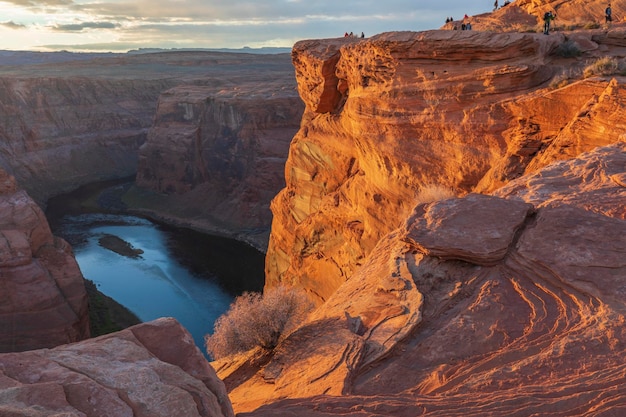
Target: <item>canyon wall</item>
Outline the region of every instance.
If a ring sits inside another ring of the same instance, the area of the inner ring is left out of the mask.
[[[149,131],[146,143],[139,149],[139,163],[136,184],[139,188],[130,192],[142,198],[139,202],[140,210],[178,223],[244,240],[263,250],[267,247],[271,217],[269,206],[271,200],[284,185],[284,166],[290,142],[298,128],[304,106],[297,94],[291,65],[277,66],[268,74],[257,73],[258,78],[243,80],[235,86],[217,88],[200,86],[172,88],[160,95],[153,127]]]
[[[285,284],[303,288],[317,304],[316,310],[285,337],[272,352],[260,350],[214,362],[219,377],[224,380],[236,413],[241,416],[422,415],[613,415],[624,411],[624,378],[626,247],[626,107],[623,99],[625,79],[618,71],[584,78],[584,69],[606,54],[617,62],[625,58],[617,39],[626,39],[623,28],[552,35],[450,31],[382,34],[366,40],[339,39],[298,42],[292,51],[300,93],[306,105],[302,126],[292,142],[286,168],[286,186],[272,203],[274,218],[266,265],[267,287]],[[563,53],[563,44],[578,48],[576,56]]]
[[[69,246],[65,241],[52,235],[42,210],[25,192],[17,187],[13,177],[0,169],[0,352],[20,351],[55,346],[88,338],[90,334],[87,297],[82,275]]]
[[[624,122],[624,115],[613,111],[622,105],[622,83],[605,78],[582,79],[582,58],[560,56],[559,47],[569,40],[563,36],[465,31],[433,31],[417,33],[407,32],[383,34],[366,40],[343,40],[301,41],[294,46],[293,57],[300,93],[306,105],[302,126],[292,142],[286,168],[286,186],[272,203],[274,218],[266,265],[266,285],[271,286],[283,282],[304,287],[317,302],[325,301],[356,269],[382,237],[399,226],[419,200],[422,189],[434,186],[462,195],[471,191],[488,192],[547,163],[617,140],[621,131],[607,128]],[[609,47],[598,43],[601,37],[588,33],[574,38],[588,60]],[[554,77],[561,77],[565,69],[574,75],[565,88],[552,87]]]
[[[382,237],[400,225],[418,202],[422,191],[434,187],[461,195],[474,191],[489,192],[524,174],[531,173],[553,161],[570,158],[601,145],[621,140],[624,123],[624,85],[615,78],[582,78],[583,65],[613,46],[600,43],[609,37],[624,36],[623,30],[603,36],[589,32],[570,36],[462,31],[434,31],[430,32],[382,34],[366,40],[343,40],[302,41],[295,45],[293,55],[300,93],[307,106],[300,131],[294,137],[286,166],[286,186],[272,203],[274,220],[266,264],[266,286],[274,286],[282,282],[304,287],[315,300],[322,303],[356,270]],[[584,57],[563,57],[558,48],[574,39]],[[564,78],[562,88],[556,88],[554,80]]]
[[[63,74],[48,74],[42,68],[30,76],[28,69],[20,76],[0,73],[0,164],[14,176],[22,187],[41,205],[52,195],[71,190],[81,185],[102,180],[127,177],[135,174],[137,167],[137,150],[144,141],[155,111],[157,99],[161,91],[172,84],[167,80],[143,80],[139,77],[128,79],[114,79],[83,74],[81,69],[75,69],[68,64]]]
[[[42,207],[49,197],[93,182],[136,176],[137,184],[125,198],[128,208],[169,222],[245,240],[264,250],[267,246],[271,217],[269,202],[284,185],[284,165],[290,141],[298,128],[304,106],[297,93],[290,56],[286,54],[271,55],[215,52],[171,51],[173,52],[84,57],[70,61],[16,66],[0,65],[0,163]]]

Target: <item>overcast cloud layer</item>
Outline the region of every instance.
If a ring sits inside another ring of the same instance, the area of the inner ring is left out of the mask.
[[[472,15],[491,11],[493,0],[474,1],[468,6],[468,0],[430,1],[381,0],[339,1],[294,0],[249,1],[227,0],[93,0],[0,0],[0,12],[4,19],[0,23],[0,49],[21,50],[48,50],[121,51],[142,48],[192,48],[291,47],[297,40],[343,36],[344,32],[364,33],[368,36],[382,32],[407,30],[417,31],[440,28],[447,17],[461,18],[464,14]]]

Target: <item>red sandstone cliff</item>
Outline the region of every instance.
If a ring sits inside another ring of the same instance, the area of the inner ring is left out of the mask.
[[[342,40],[304,41],[295,45],[293,55],[299,88],[306,106],[302,127],[292,142],[286,168],[286,186],[272,203],[274,221],[266,265],[267,286],[283,282],[304,287],[319,303],[327,299],[359,266],[382,237],[397,227],[412,210],[423,187],[433,185],[453,189],[459,196],[471,191],[489,192],[526,173],[530,173],[554,160],[569,158],[600,145],[613,143],[623,135],[616,127],[625,124],[620,78],[602,77],[582,79],[582,70],[588,61],[611,50],[619,57],[620,49],[606,39],[625,35],[620,30],[606,33],[583,32],[571,36],[467,31],[443,31],[383,34],[364,41]],[[564,57],[559,48],[573,39],[582,57]],[[565,77],[567,86],[556,89],[554,79]]]
[[[623,77],[617,74],[584,78],[582,69],[606,53],[623,60],[623,52],[614,39],[626,38],[626,33],[618,29],[554,35],[445,31],[382,34],[367,40],[304,41],[295,45],[293,55],[300,93],[306,105],[302,127],[292,142],[286,168],[286,187],[272,203],[274,219],[266,267],[268,287],[282,283],[303,287],[317,301],[318,309],[270,354],[252,353],[214,363],[225,382],[236,411],[246,416],[293,415],[306,416],[357,415],[608,415],[623,412],[624,345],[626,341],[623,290],[626,275],[626,200]],[[422,203],[422,191],[432,185],[453,190],[460,197]],[[559,48],[574,43],[580,54],[572,57]]]
[[[166,91],[160,96],[153,125],[148,134],[147,141],[139,150],[139,162],[136,183],[138,187],[152,191],[151,195],[142,194],[138,205],[143,210],[151,210],[160,216],[199,228],[249,241],[261,248],[266,249],[271,221],[270,201],[284,185],[284,165],[290,141],[298,128],[304,104],[296,93],[293,69],[286,56],[260,57],[224,73],[218,86],[191,86],[179,87]]]
[[[87,296],[82,276],[69,245],[64,241],[52,235],[42,210],[24,191],[16,187],[15,179],[0,169],[0,352],[20,351],[60,345],[81,340],[89,337],[89,323]]]

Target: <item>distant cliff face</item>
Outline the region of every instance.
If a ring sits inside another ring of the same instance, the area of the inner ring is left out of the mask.
[[[0,301],[0,353],[50,347],[81,340],[89,337],[89,319],[86,292],[82,276],[69,245],[64,241],[52,235],[42,210],[23,190],[17,188],[14,178],[0,170]]]
[[[532,172],[555,160],[564,159],[619,139],[621,133],[609,127],[624,121],[622,85],[605,77],[582,80],[582,60],[564,57],[560,49],[567,39],[559,35],[462,31],[381,34],[366,40],[343,40],[302,41],[294,46],[293,57],[300,93],[307,106],[300,131],[294,138],[286,166],[286,186],[272,203],[274,218],[266,265],[266,285],[271,286],[283,282],[304,287],[317,302],[325,301],[359,267],[381,238],[402,223],[418,201],[421,190],[430,185],[452,189],[458,196],[473,191],[489,192],[524,174]],[[581,53],[591,59],[612,46],[600,43],[609,37],[586,33],[573,38]],[[566,88],[553,87],[556,78],[565,77]]]
[[[38,202],[43,203],[51,195],[70,190],[87,183],[107,179],[126,177],[135,174],[137,165],[137,150],[144,141],[147,130],[151,123],[157,99],[161,91],[169,85],[168,81],[154,80],[124,79],[120,80],[78,75],[73,77],[71,69],[63,77],[5,76],[0,73],[0,154],[0,162]]]
[[[165,218],[175,217],[178,221],[251,241],[261,248],[266,248],[271,220],[270,201],[284,185],[284,166],[290,141],[298,129],[304,105],[296,93],[292,70],[272,74],[273,79],[243,81],[234,88],[194,87],[178,87],[163,93],[160,97],[154,122],[145,144],[140,148],[138,172],[136,186],[158,193],[154,211]],[[284,58],[283,71],[292,67]],[[150,209],[145,199],[139,204]]]
[[[139,204],[144,210],[175,221],[226,234],[259,236],[260,246],[266,247],[271,217],[269,202],[284,185],[284,165],[290,140],[298,129],[304,105],[297,94],[290,55],[261,55],[215,52],[173,52],[132,55],[95,56],[88,59],[37,65],[0,66],[0,163],[37,202],[44,204],[48,197],[94,182],[136,175],[142,192]]]

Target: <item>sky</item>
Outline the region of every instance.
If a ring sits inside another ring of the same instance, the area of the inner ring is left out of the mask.
[[[290,47],[299,40],[339,37],[346,32],[363,33],[367,36],[389,31],[419,31],[440,28],[448,17],[460,18],[465,14],[472,15],[492,11],[493,0],[411,0],[333,0],[329,1],[311,0],[71,0],[0,0],[0,49],[42,51],[64,50],[90,52],[110,51],[119,52],[142,48],[231,48]]]

